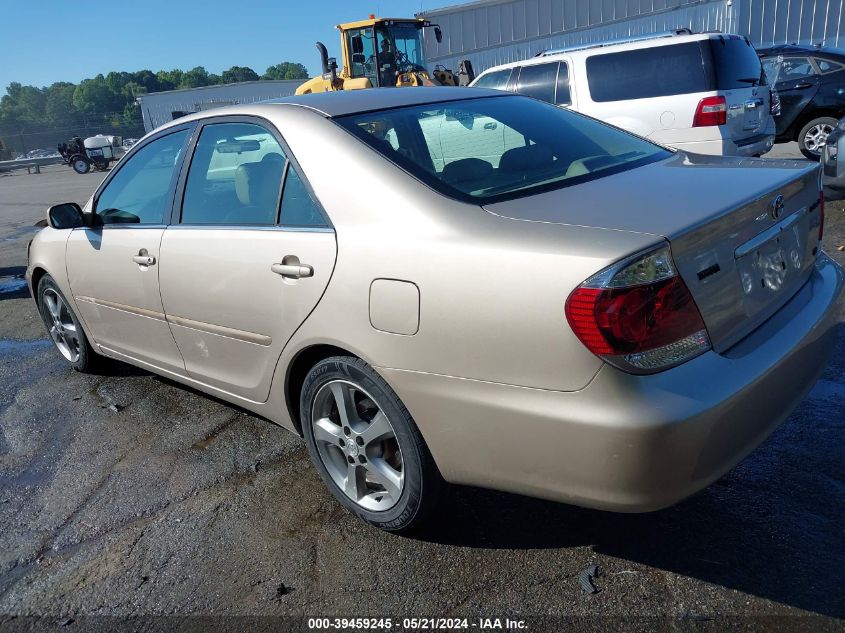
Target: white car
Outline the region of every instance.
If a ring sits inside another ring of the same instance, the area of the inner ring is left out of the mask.
[[[774,143],[775,124],[770,112],[771,94],[754,48],[745,37],[718,33],[691,34],[688,29],[630,39],[549,51],[531,59],[491,68],[477,77],[471,86],[508,90],[574,109],[659,143],[690,152],[715,155],[758,156],[770,150]]]

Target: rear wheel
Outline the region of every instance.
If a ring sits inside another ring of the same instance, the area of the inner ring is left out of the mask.
[[[808,122],[801,130],[798,137],[799,148],[802,154],[807,158],[814,161],[819,160],[828,135],[832,132],[838,124],[838,120],[831,117],[819,117]]]
[[[39,312],[51,338],[59,352],[74,369],[81,372],[86,372],[91,369],[95,361],[96,356],[76,316],[70,307],[63,294],[50,275],[45,275],[39,282],[37,291]]]
[[[89,172],[91,167],[90,161],[85,158],[78,155],[71,158],[71,165],[75,172],[79,174],[85,174]]]
[[[304,382],[300,402],[302,428],[311,458],[326,485],[339,502],[361,519],[381,529],[398,532],[409,529],[421,522],[437,503],[443,482],[432,457],[411,415],[387,383],[366,363],[354,357],[333,357],[321,361],[311,369]]]

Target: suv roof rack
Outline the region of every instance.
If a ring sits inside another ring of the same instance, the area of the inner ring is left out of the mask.
[[[538,57],[573,51],[604,47],[614,45],[663,38],[672,37],[680,35],[691,35],[695,33],[689,28],[684,27],[668,31],[620,38],[593,43],[570,46],[544,51],[534,56]]]

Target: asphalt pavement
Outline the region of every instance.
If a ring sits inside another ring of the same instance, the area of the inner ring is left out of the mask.
[[[84,203],[104,174],[77,175],[64,166],[0,176],[0,630],[289,630],[308,627],[308,617],[391,617],[393,631],[408,618],[468,618],[468,626],[482,631],[485,617],[521,622],[531,630],[842,630],[845,616],[845,449],[845,323],[840,326],[831,362],[819,383],[781,428],[737,468],[697,495],[667,510],[643,515],[619,515],[471,488],[453,488],[436,517],[414,535],[391,536],[362,524],[336,504],[311,466],[303,441],[267,421],[143,371],[113,362],[98,376],[70,371],[48,341],[32,301],[17,279],[26,265],[26,246],[49,203],[71,200]],[[829,203],[824,248],[845,264],[845,204]],[[584,592],[578,575],[596,564],[595,593]]]

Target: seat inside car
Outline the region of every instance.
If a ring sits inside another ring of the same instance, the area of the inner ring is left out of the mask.
[[[463,185],[458,188],[472,188],[472,184],[479,184],[487,178],[493,173],[493,167],[489,162],[478,158],[464,158],[447,163],[441,173],[441,179],[449,184],[456,185]]]
[[[246,224],[274,224],[280,188],[282,168],[284,164],[284,159],[279,153],[272,153],[264,156],[261,161],[256,162],[244,163],[238,166],[235,172],[235,192],[239,201],[243,207],[237,211],[237,220]]]
[[[557,162],[552,150],[543,145],[534,144],[509,149],[502,154],[499,165],[499,171],[523,177],[533,173],[542,172],[555,167]]]

